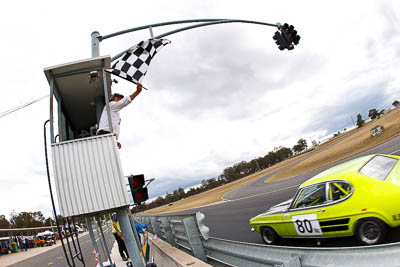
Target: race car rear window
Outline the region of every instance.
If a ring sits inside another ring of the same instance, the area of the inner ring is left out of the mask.
[[[381,180],[385,180],[395,165],[397,164],[398,160],[394,158],[379,155],[374,157],[369,161],[361,168],[359,172],[367,176]]]
[[[342,181],[333,181],[329,183],[329,189],[328,202],[331,202],[341,200],[345,198],[351,194],[351,192],[352,188],[351,188],[350,184],[347,183]]]

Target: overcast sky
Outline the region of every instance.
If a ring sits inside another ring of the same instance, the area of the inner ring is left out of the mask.
[[[186,187],[221,174],[224,168],[236,162],[262,156],[280,145],[291,147],[300,139],[321,139],[334,132],[350,126],[359,112],[366,118],[369,108],[388,108],[395,99],[400,99],[399,57],[400,53],[400,1],[251,1],[171,1],[86,1],[54,1],[8,1],[2,4],[0,19],[1,30],[0,55],[1,85],[0,112],[7,110],[48,94],[50,90],[42,69],[47,67],[91,57],[90,34],[96,30],[103,35],[128,28],[165,21],[200,18],[224,18],[253,20],[272,23],[279,22],[293,24],[301,37],[300,44],[292,51],[280,51],[272,38],[276,28],[246,24],[226,24],[192,30],[168,36],[172,43],[161,50],[152,63],[143,83],[150,91],[144,91],[122,113],[120,141],[124,147],[119,151],[125,175],[143,173],[148,177],[157,179],[149,188],[151,197],[169,192],[181,186]],[[44,100],[0,119],[1,129],[0,214],[9,215],[13,209],[17,212],[41,210],[47,216],[52,214],[45,165],[43,139],[43,124],[49,117],[49,100]],[[100,54],[112,56],[150,36],[147,30],[108,39],[100,44]],[[128,82],[121,80],[113,89],[126,95],[134,90],[134,86]],[[177,27],[154,28],[156,35]]]

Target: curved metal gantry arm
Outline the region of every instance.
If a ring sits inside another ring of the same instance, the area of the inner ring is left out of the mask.
[[[193,20],[186,20],[174,21],[159,23],[146,25],[125,30],[113,33],[103,36],[98,36],[99,41],[102,41],[109,38],[128,33],[141,30],[147,29],[151,27],[153,28],[163,26],[173,25],[177,24],[190,23],[205,22],[220,21],[224,19],[195,19]]]
[[[280,25],[279,23],[275,24],[268,23],[248,20],[226,19],[197,19],[195,20],[191,20],[173,21],[147,25],[133,28],[121,31],[107,35],[103,36],[97,36],[98,40],[101,41],[113,37],[131,32],[137,31],[145,29],[150,29],[154,27],[157,27],[171,25],[187,23],[196,23],[201,22],[201,23],[184,27],[174,30],[156,36],[153,38],[161,38],[180,32],[196,28],[214,25],[218,24],[233,23],[245,23],[262,25],[266,26],[279,27]],[[111,58],[111,61],[114,61],[120,57],[130,49],[129,48]]]

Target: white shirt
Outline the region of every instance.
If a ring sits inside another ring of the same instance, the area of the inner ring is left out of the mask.
[[[120,120],[121,122],[119,111],[126,106],[132,102],[130,96],[126,96],[116,103],[116,101],[112,101],[109,103],[111,116],[113,131],[116,135],[117,139],[118,139],[120,131]],[[99,126],[99,127],[97,131],[98,133],[101,129],[102,130],[110,132],[108,120],[107,109],[105,105],[100,119]]]

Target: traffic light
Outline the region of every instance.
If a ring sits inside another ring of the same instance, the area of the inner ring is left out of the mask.
[[[294,49],[294,45],[298,45],[300,38],[299,34],[298,36],[296,30],[294,30],[294,26],[286,23],[282,26],[278,27],[279,31],[275,32],[275,34],[273,37],[274,40],[276,40],[276,44],[278,44],[280,50],[284,50],[285,48],[289,50],[290,50]]]
[[[298,45],[299,41],[301,37],[298,35],[297,36],[297,32],[298,31],[294,30],[290,37],[294,44],[297,45]]]
[[[148,200],[148,188],[140,188],[133,192],[133,198],[135,203],[140,204],[145,201]]]
[[[139,175],[132,175],[128,177],[129,184],[134,202],[135,203],[139,204],[144,201],[148,200],[148,191],[147,187],[144,187],[145,183],[145,179],[143,174]]]
[[[294,31],[294,26],[292,25],[288,26],[288,24],[286,24],[284,26],[286,25],[286,27],[285,29],[287,33],[289,41],[295,44],[296,45],[297,45],[300,39],[300,37],[301,36],[297,35],[297,31],[295,29]]]
[[[285,41],[287,44],[286,48],[289,50],[295,49],[294,48],[293,44],[290,38],[290,33],[293,31],[294,27],[292,25],[290,26],[286,23],[280,28],[282,37]]]
[[[274,37],[273,35],[273,39],[277,42],[274,42],[279,46],[277,47],[281,50],[284,50],[287,46],[287,44],[285,40],[283,38],[280,32],[278,31],[276,31]]]

